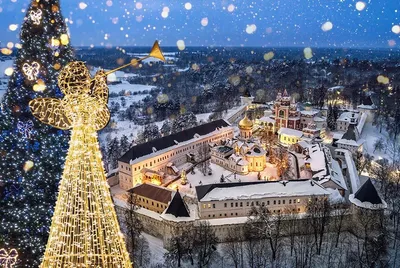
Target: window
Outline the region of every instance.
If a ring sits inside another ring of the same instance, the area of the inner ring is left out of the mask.
[[[208,208],[211,208],[211,204],[208,204]]]
[[[231,203],[231,207],[233,207],[233,203]]]
[[[251,206],[254,206],[254,202],[251,202]]]
[[[300,199],[297,199],[297,203],[300,203]]]
[[[285,200],[281,201],[284,203],[282,204],[285,204]]]
[[[276,200],[275,201],[274,199],[273,204],[276,205]]]
[[[281,200],[278,200],[278,204],[280,205],[281,204]]]
[[[227,215],[225,212],[224,216],[226,217]]]
[[[238,213],[235,213],[236,216],[238,216]]]
[[[241,201],[240,203],[240,207],[243,207],[243,203]]]
[[[249,202],[246,202],[246,206],[249,206]]]
[[[203,208],[205,209],[206,208],[206,204],[203,204]]]
[[[268,205],[270,205],[270,201],[268,199],[267,204]]]
[[[264,207],[265,206],[265,202],[262,202],[262,206]]]
[[[212,204],[213,208],[216,208],[215,204]]]
[[[152,202],[152,206],[154,206],[154,202]]]
[[[235,202],[235,207],[238,207],[238,202]]]
[[[224,207],[226,208],[227,207],[227,203],[224,203]]]
[[[256,203],[257,207],[259,204],[259,202],[257,200]]]
[[[293,200],[289,200],[289,204],[291,204],[291,201]]]

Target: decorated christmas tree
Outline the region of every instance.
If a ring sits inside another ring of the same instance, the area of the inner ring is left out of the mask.
[[[73,55],[66,26],[62,17],[58,0],[33,0],[28,9],[21,29],[20,38],[21,47],[18,51],[14,66],[14,71],[10,79],[8,89],[2,100],[0,110],[0,248],[16,248],[19,253],[21,262],[17,267],[37,267],[43,255],[47,239],[63,165],[68,147],[69,132],[56,129],[42,123],[33,117],[28,106],[29,101],[38,97],[61,97],[62,94],[57,85],[57,78],[60,70],[69,62],[73,60]]]

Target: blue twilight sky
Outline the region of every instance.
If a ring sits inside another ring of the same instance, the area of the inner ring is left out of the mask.
[[[160,40],[163,46],[176,46],[178,40],[183,40],[186,46],[261,46],[362,47],[400,47],[400,25],[400,0],[364,0],[363,2],[350,0],[241,0],[187,0],[183,1],[137,0],[60,0],[63,15],[67,19],[73,45],[116,46],[150,46],[156,38]],[[0,0],[0,46],[4,46],[9,42],[17,42],[20,28],[13,31],[8,27],[12,24],[21,24],[30,0]]]

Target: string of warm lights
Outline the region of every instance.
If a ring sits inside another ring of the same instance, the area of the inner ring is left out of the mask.
[[[12,249],[9,251],[5,250],[7,249],[2,248],[1,250],[0,248],[0,267],[9,268],[10,268],[14,267],[17,261],[18,257],[18,253],[16,249]]]
[[[59,86],[65,95],[62,100],[47,98],[39,98],[31,101],[30,105],[33,115],[43,122],[52,126],[63,129],[72,128],[70,146],[67,156],[49,236],[45,253],[41,267],[132,267],[119,226],[106,179],[100,152],[96,131],[105,127],[109,120],[110,116],[107,106],[108,96],[108,89],[106,83],[106,75],[102,70],[95,75],[93,90],[90,89],[90,75],[85,65],[81,62],[71,62],[61,72],[59,78]]]

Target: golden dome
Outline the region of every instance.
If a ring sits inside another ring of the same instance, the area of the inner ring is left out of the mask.
[[[239,124],[239,128],[242,129],[252,129],[253,127],[253,122],[249,119],[248,118],[246,114],[245,117],[241,120],[240,120]]]

